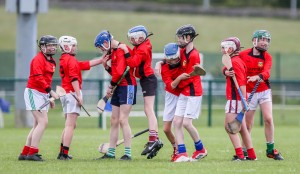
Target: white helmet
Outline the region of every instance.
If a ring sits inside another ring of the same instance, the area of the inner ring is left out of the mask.
[[[59,44],[62,51],[69,54],[73,54],[75,55],[77,51],[77,42],[76,38],[75,38],[71,36],[61,36],[59,39]],[[75,46],[74,50],[73,48],[72,50],[73,46]]]

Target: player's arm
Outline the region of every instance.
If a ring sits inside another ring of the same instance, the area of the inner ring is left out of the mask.
[[[156,76],[160,76],[162,72],[162,67],[165,63],[166,65],[166,59],[163,59],[163,60],[156,62],[155,67],[155,74]]]
[[[78,63],[80,70],[90,70],[91,66],[91,65],[90,61],[79,61]]]
[[[172,89],[175,89],[181,82],[190,78],[190,75],[186,73],[183,73],[177,77],[171,84]]]
[[[128,66],[132,68],[140,66],[141,62],[142,62],[144,57],[147,57],[147,53],[143,50],[141,49],[137,49],[134,55],[131,55],[130,52],[124,54],[125,59],[126,57],[126,62]]]
[[[266,80],[270,78],[270,73],[272,66],[272,59],[271,55],[267,54],[266,55],[264,66],[262,71],[259,75],[260,78],[264,80]]]
[[[83,104],[83,100],[82,96],[80,92],[79,81],[78,82],[79,77],[78,73],[81,68],[83,68],[79,66],[86,66],[90,67],[89,65],[89,61],[85,61],[81,63],[79,61],[78,65],[77,63],[74,59],[74,61],[69,61],[69,70],[68,68],[69,74],[69,78],[71,82],[73,88],[79,101],[80,106],[81,105]]]

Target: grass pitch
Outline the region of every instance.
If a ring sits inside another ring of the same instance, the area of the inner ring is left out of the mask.
[[[46,174],[55,173],[85,173],[89,174],[96,173],[126,173],[130,174],[151,173],[170,173],[174,174],[187,173],[281,173],[299,173],[300,169],[300,153],[298,153],[298,149],[300,142],[299,137],[299,126],[276,126],[275,131],[275,146],[284,155],[285,161],[276,161],[265,156],[265,151],[266,147],[264,137],[263,128],[258,126],[255,127],[252,134],[254,147],[259,161],[232,162],[231,159],[234,153],[233,147],[221,124],[216,125],[211,128],[198,123],[203,121],[204,117],[195,121],[196,126],[203,142],[208,151],[208,156],[199,162],[175,163],[170,163],[170,156],[172,152],[172,148],[161,128],[160,131],[160,138],[164,141],[164,146],[160,151],[156,157],[150,160],[140,154],[147,139],[147,133],[133,139],[132,144],[132,150],[133,160],[129,162],[127,161],[111,160],[99,161],[93,160],[102,155],[97,150],[100,143],[109,142],[109,130],[100,130],[97,126],[98,117],[84,117],[78,118],[78,123],[70,150],[70,154],[75,158],[69,161],[60,161],[56,159],[59,149],[61,132],[64,124],[64,119],[61,115],[59,109],[49,112],[49,125],[41,141],[40,148],[40,152],[46,161],[40,162],[18,161],[17,158],[24,144],[27,135],[30,129],[24,128],[17,129],[12,126],[13,119],[12,114],[5,116],[6,128],[0,130],[0,147],[1,151],[0,162],[0,173],[20,173],[24,174],[41,173]],[[133,134],[146,128],[147,124],[146,118],[131,118],[130,121]],[[191,155],[194,150],[193,142],[186,132],[186,142],[188,154]],[[124,150],[124,146],[122,145],[117,148],[116,158],[120,158],[123,154]],[[160,128],[162,124],[160,119]]]

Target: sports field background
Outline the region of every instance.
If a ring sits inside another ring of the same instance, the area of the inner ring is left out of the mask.
[[[285,161],[276,161],[266,158],[265,153],[266,148],[263,128],[259,126],[259,112],[256,116],[255,125],[252,135],[254,145],[259,161],[245,162],[234,162],[230,161],[235,152],[223,127],[224,114],[222,108],[214,108],[213,113],[213,127],[207,127],[207,111],[205,106],[202,110],[202,116],[194,122],[200,134],[201,139],[208,150],[208,157],[199,162],[175,164],[169,162],[172,149],[163,133],[161,117],[159,117],[160,130],[159,134],[165,145],[154,159],[148,160],[140,154],[147,139],[147,133],[132,140],[133,161],[129,162],[115,161],[96,161],[92,159],[101,156],[97,151],[98,144],[109,141],[109,130],[102,130],[98,128],[98,117],[79,117],[77,126],[69,154],[75,157],[70,161],[56,161],[60,140],[60,136],[64,123],[59,102],[57,102],[58,108],[49,111],[49,123],[40,145],[40,152],[46,161],[42,163],[24,161],[18,162],[17,158],[25,142],[26,137],[30,129],[26,128],[18,129],[14,128],[14,110],[12,106],[10,114],[4,114],[5,128],[0,130],[0,173],[22,173],[26,174],[39,173],[85,173],[89,174],[94,173],[152,173],[175,173],[273,173],[300,173],[299,130],[300,122],[299,108],[282,108],[278,106],[274,109],[275,131],[275,145],[284,157]],[[50,9],[49,13],[38,15],[38,37],[47,34],[52,34],[58,37],[67,34],[76,37],[79,43],[79,52],[78,57],[85,59],[96,56],[97,52],[93,46],[94,37],[101,29],[109,29],[116,39],[127,43],[126,33],[129,28],[135,25],[142,24],[155,34],[151,39],[153,46],[153,52],[161,52],[164,44],[175,41],[175,32],[178,27],[184,24],[190,23],[194,25],[199,33],[198,37],[195,41],[196,46],[200,51],[214,56],[206,56],[208,71],[217,70],[220,63],[217,58],[219,54],[219,44],[222,39],[229,36],[238,36],[246,48],[251,46],[251,34],[255,29],[262,28],[270,30],[272,37],[272,41],[270,49],[272,53],[281,55],[282,73],[284,78],[298,80],[300,72],[297,64],[300,56],[299,42],[300,20],[292,20],[268,18],[247,18],[212,16],[151,13],[143,13],[99,11],[79,11],[59,9]],[[0,70],[2,77],[13,77],[16,14],[9,14],[5,12],[3,7],[0,7]],[[130,122],[133,134],[148,127],[146,117],[131,117]],[[186,133],[187,149],[190,155],[193,151],[193,143]],[[117,148],[117,157],[121,157],[123,150],[123,145]],[[299,106],[298,100],[293,105]]]

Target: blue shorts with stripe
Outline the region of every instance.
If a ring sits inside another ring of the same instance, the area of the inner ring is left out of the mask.
[[[123,104],[128,104],[132,105],[136,104],[136,100],[137,86],[131,85],[127,85],[129,86],[118,86],[114,92],[112,97],[111,100],[111,104],[115,106],[119,106]]]

